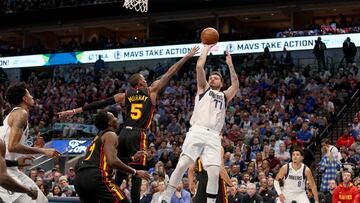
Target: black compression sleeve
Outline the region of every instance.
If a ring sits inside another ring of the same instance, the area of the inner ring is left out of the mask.
[[[6,166],[9,167],[13,167],[18,166],[18,162],[14,160],[5,160],[6,162]]]
[[[102,101],[99,101],[93,102],[89,104],[82,107],[82,110],[85,111],[100,109],[106,107],[110,105],[116,104],[115,99],[114,97],[110,97],[112,98],[108,98]]]

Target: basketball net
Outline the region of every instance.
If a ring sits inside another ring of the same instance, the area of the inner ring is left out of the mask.
[[[123,8],[124,6],[127,9],[135,9],[135,11],[140,12],[138,11],[143,12],[147,12],[148,10],[148,0],[124,0]]]

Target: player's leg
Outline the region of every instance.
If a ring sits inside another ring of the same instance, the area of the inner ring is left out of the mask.
[[[207,203],[214,203],[216,202],[219,186],[219,177],[221,162],[221,141],[219,136],[214,134],[208,133],[205,146],[201,156],[200,157],[207,172],[208,176],[208,181],[206,190],[207,196]]]
[[[101,182],[101,176],[100,178],[96,176],[97,174],[90,170],[88,170],[84,169],[79,172],[77,172],[74,182],[74,186],[77,193],[82,203],[98,203],[98,200],[95,195],[96,193],[95,189],[96,187],[97,182]],[[96,179],[100,179],[100,180],[96,181]],[[90,179],[88,178],[91,177]]]
[[[30,177],[16,169],[14,170],[8,170],[8,172],[12,177],[16,177],[16,180],[20,182],[23,185],[27,187],[37,188],[38,192],[38,196],[36,200],[34,200],[35,202],[40,203],[47,203],[48,201],[48,200],[44,194],[42,192],[37,186],[36,184]],[[14,201],[14,203],[24,203],[31,202],[33,201],[31,197],[25,194],[21,194],[19,198]]]
[[[175,191],[176,187],[180,182],[189,165],[193,163],[203,150],[204,146],[204,141],[202,137],[202,133],[195,130],[192,130],[187,133],[187,135],[183,144],[183,151],[180,157],[177,165],[170,178],[169,183],[165,192],[165,194],[163,198],[163,202],[168,203],[170,203],[170,200],[172,196]]]
[[[128,135],[128,139],[126,139],[125,143],[126,145],[123,150],[125,150],[129,152],[129,157],[135,154],[139,151],[147,151],[148,146],[146,133],[139,129],[132,129]],[[133,176],[131,180],[132,182],[131,197],[132,203],[139,203],[140,201],[140,197],[141,179],[137,177]],[[144,154],[139,160],[134,162],[130,162],[129,165],[137,170],[147,170],[146,154]]]
[[[219,184],[218,195],[216,201],[216,203],[227,203],[228,194],[227,193],[226,183],[219,177]]]
[[[204,175],[200,174],[198,178],[199,178],[198,183],[198,184],[195,197],[194,198],[194,202],[199,203],[206,203],[206,192],[207,182],[208,180],[207,175]]]
[[[124,150],[126,146],[127,132],[129,131],[125,129],[122,129],[118,137],[118,158],[123,162],[126,164],[128,164],[128,160],[122,158],[125,157],[129,157],[131,156],[128,152],[127,150]],[[115,179],[115,183],[120,186],[125,179],[127,178],[127,174],[117,170],[116,172]]]
[[[115,182],[111,180],[107,180],[100,184],[98,185],[96,189],[97,190],[96,194],[96,198],[100,200],[100,203],[112,203],[116,202],[123,203],[129,203],[129,201],[126,197],[125,195],[115,183]]]

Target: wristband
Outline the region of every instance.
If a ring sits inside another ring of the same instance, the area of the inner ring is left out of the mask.
[[[18,161],[14,160],[6,160],[6,166],[9,167],[13,167],[18,166]]]
[[[137,170],[135,169],[133,169],[133,174],[131,175],[136,175],[137,174]]]

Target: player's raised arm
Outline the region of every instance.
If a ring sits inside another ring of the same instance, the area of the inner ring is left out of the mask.
[[[177,62],[171,66],[161,78],[153,83],[152,84],[150,87],[150,91],[151,93],[155,93],[156,95],[167,85],[170,80],[178,71],[184,64],[187,61],[191,58],[196,54],[198,53],[199,47],[197,46],[195,46],[182,58]]]
[[[306,177],[309,182],[309,185],[313,193],[315,201],[315,203],[319,203],[318,192],[313,176],[311,171],[307,166],[306,169],[305,173]]]
[[[226,62],[229,68],[230,75],[231,79],[231,85],[228,89],[224,91],[225,95],[226,95],[227,101],[230,101],[236,94],[239,89],[239,82],[237,74],[236,74],[232,60],[232,58],[229,52],[227,50],[226,55]]]
[[[125,93],[118,93],[113,96],[108,98],[101,101],[96,101],[78,108],[64,111],[57,113],[57,114],[59,117],[72,116],[78,113],[82,113],[81,112],[93,110],[105,108],[105,107],[116,104],[116,103],[120,104],[124,104],[125,100]]]
[[[206,79],[206,74],[204,68],[207,57],[208,54],[210,50],[214,45],[215,44],[210,45],[208,44],[204,44],[204,46],[201,52],[201,54],[197,61],[196,68],[197,82],[198,94],[200,94],[204,92],[209,86],[209,85]]]

